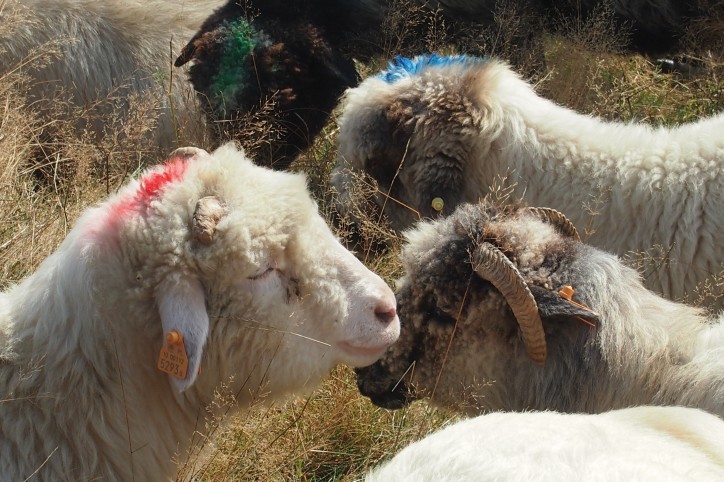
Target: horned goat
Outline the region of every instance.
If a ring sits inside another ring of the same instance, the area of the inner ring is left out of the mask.
[[[374,362],[400,333],[393,292],[339,243],[318,213],[301,175],[273,171],[257,166],[229,144],[210,154],[189,147],[176,152],[165,166],[157,166],[99,206],[84,213],[59,248],[28,278],[0,295],[0,472],[4,480],[23,480],[37,475],[41,480],[175,480],[175,458],[184,463],[194,431],[204,431],[203,415],[214,400],[216,390],[229,390],[238,408],[248,407],[264,394],[268,400],[311,389],[338,363],[360,366]]]
[[[572,223],[555,210],[508,205],[500,208],[489,202],[461,205],[449,218],[422,224],[407,234],[408,242],[403,251],[404,276],[400,281],[397,297],[401,328],[400,338],[376,364],[358,370],[358,386],[375,404],[396,409],[419,397],[431,397],[434,403],[470,414],[501,410],[546,410],[595,413],[636,405],[678,405],[700,408],[720,416],[724,415],[724,316],[708,317],[703,309],[667,300],[644,288],[637,272],[621,263],[617,257],[580,242]]]
[[[724,480],[724,421],[715,416],[696,409],[678,407],[649,407],[618,410],[596,415],[547,412],[495,413],[461,421],[439,431],[409,446],[366,478],[366,482],[387,481],[405,482],[508,481],[533,480],[558,481],[629,481],[634,480],[707,481]]]
[[[659,248],[666,259],[655,264],[645,278],[647,286],[671,299],[679,300],[724,269],[724,209],[724,114],[672,128],[607,122],[563,108],[540,96],[502,61],[470,57],[426,55],[410,59],[399,58],[384,71],[346,93],[339,136],[338,165],[332,182],[342,194],[340,204],[345,209],[350,170],[367,172],[379,183],[379,199],[394,229],[408,228],[416,219],[451,213],[460,202],[475,202],[501,185],[515,188],[513,194],[531,205],[547,206],[565,212],[592,245],[622,256]]]

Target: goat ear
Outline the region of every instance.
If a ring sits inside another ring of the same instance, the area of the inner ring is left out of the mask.
[[[541,318],[545,321],[549,320],[565,318],[571,319],[578,318],[592,324],[598,322],[600,317],[596,312],[580,304],[568,300],[555,291],[551,291],[536,285],[527,285],[536,300]]]
[[[189,275],[170,275],[158,286],[156,294],[156,301],[160,314],[164,337],[172,331],[176,331],[182,335],[188,361],[188,365],[185,379],[172,378],[179,391],[184,391],[194,383],[199,370],[203,349],[207,339],[209,330],[209,318],[206,310],[204,289],[198,279]]]

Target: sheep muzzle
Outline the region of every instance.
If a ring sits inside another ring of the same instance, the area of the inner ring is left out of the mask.
[[[409,390],[404,380],[392,380],[387,372],[381,367],[379,362],[368,367],[354,369],[357,376],[357,385],[358,389],[362,395],[368,397],[375,406],[391,410],[401,409],[411,403],[415,398]]]

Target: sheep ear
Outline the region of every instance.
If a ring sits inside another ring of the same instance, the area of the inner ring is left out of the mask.
[[[163,343],[166,343],[165,336],[173,331],[177,332],[182,335],[188,362],[185,379],[172,377],[179,391],[184,391],[194,383],[199,370],[203,349],[207,339],[209,330],[209,318],[206,310],[204,290],[200,282],[194,277],[187,275],[170,275],[158,286],[156,294],[156,300],[162,323],[164,338]]]
[[[549,320],[565,318],[573,319],[577,318],[594,325],[601,318],[597,313],[585,306],[575,302],[569,301],[558,293],[536,285],[530,285],[528,286],[536,301],[540,315],[543,320]]]
[[[417,206],[423,218],[433,218],[439,215],[449,215],[461,201],[464,182],[464,178],[461,160],[440,153],[435,156],[426,160],[424,164],[413,166],[414,177],[416,189],[415,193]]]

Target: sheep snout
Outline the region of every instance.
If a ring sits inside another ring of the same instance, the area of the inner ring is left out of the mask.
[[[336,346],[340,352],[343,363],[359,367],[374,363],[399,336],[400,325],[396,307],[396,301],[393,291],[380,277],[372,273],[348,251],[340,251],[341,261],[345,268],[339,272],[340,280],[349,294],[347,310],[349,321],[342,324],[342,330]]]
[[[387,348],[398,339],[400,331],[400,325],[393,293],[381,279],[377,278],[367,289],[367,293],[350,299],[349,312],[351,319],[349,326],[345,327],[342,340],[337,344],[343,355],[345,363],[358,367],[372,364],[383,355]]]
[[[376,307],[374,312],[377,318],[382,324],[386,325],[392,323],[396,319],[397,315],[395,306],[389,307],[390,306],[385,304],[381,304]]]

